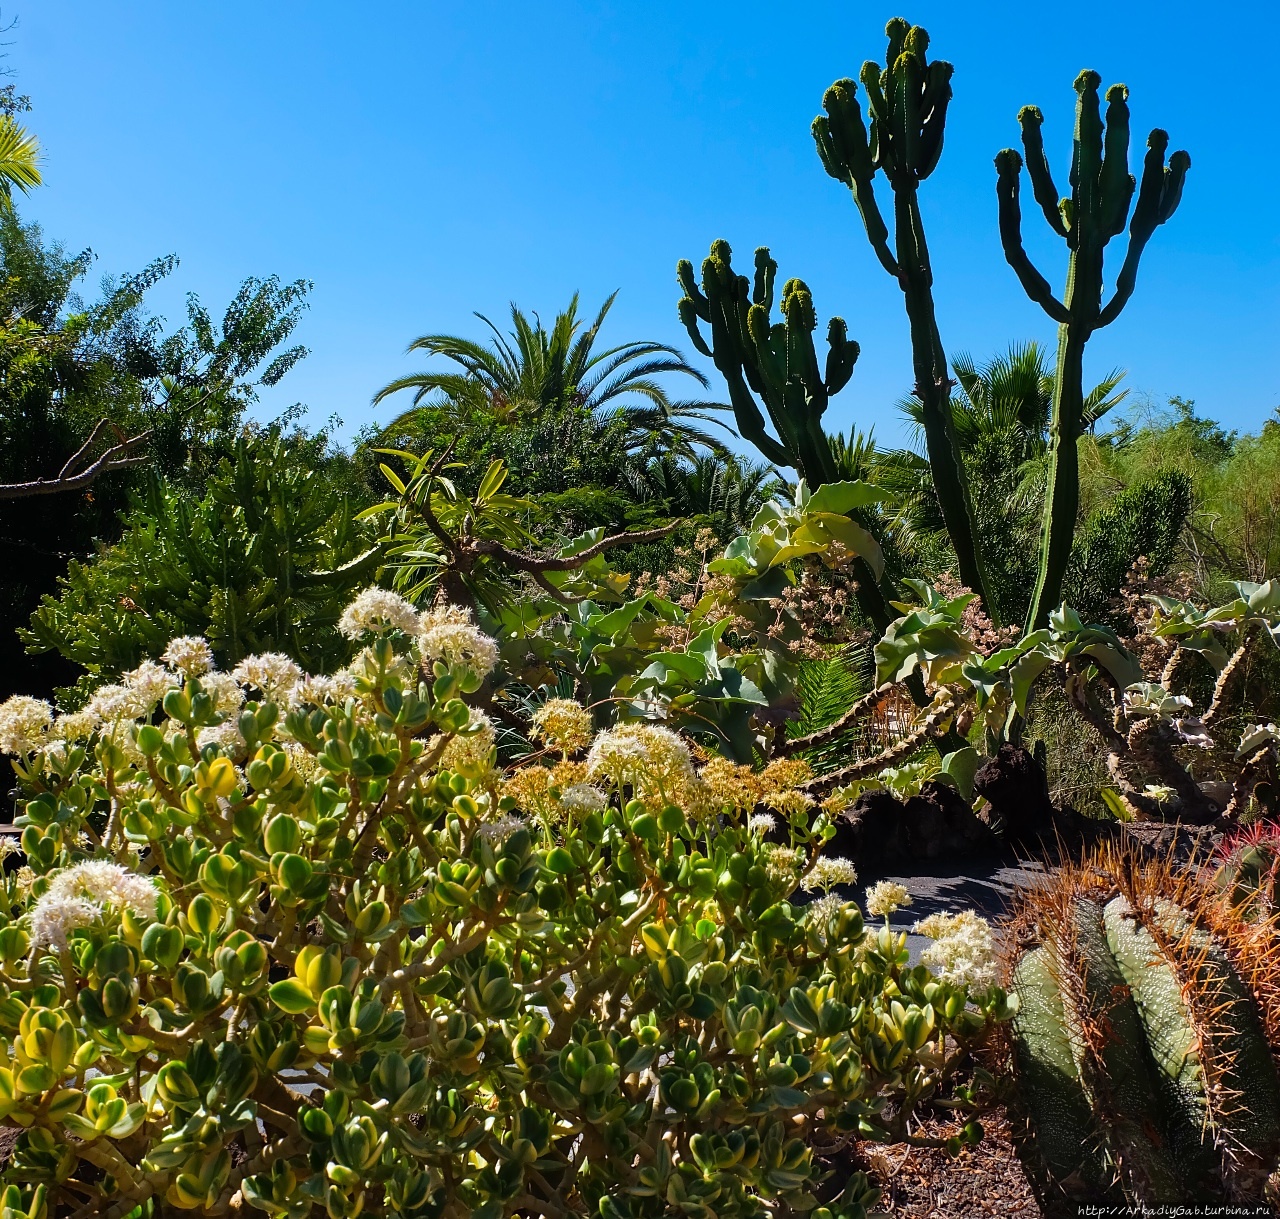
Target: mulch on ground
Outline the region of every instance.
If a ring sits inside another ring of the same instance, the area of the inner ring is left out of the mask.
[[[863,1167],[883,1192],[877,1211],[897,1219],[1039,1219],[1042,1215],[1012,1142],[1008,1121],[1004,1109],[995,1109],[982,1116],[985,1136],[977,1147],[964,1149],[957,1157],[948,1156],[944,1150],[901,1145],[883,1146],[864,1144],[862,1150]],[[925,1135],[933,1133],[926,1127],[918,1132]]]

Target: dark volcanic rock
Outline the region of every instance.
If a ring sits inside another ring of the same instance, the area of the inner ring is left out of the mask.
[[[1050,798],[1044,770],[1034,755],[1023,747],[1006,743],[1000,746],[995,756],[987,759],[974,775],[974,791],[987,800],[1006,840],[1012,843],[1033,843],[1040,839],[1053,836],[1055,831],[1055,811]]]
[[[955,788],[936,781],[925,782],[920,793],[904,802],[883,790],[864,793],[837,821],[837,834],[829,848],[830,854],[848,856],[865,868],[880,867],[896,863],[989,853],[998,844],[989,827],[977,816]]]

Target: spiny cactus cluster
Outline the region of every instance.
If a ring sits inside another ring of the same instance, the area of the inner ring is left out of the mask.
[[[1028,621],[1030,627],[1042,626],[1059,600],[1077,518],[1078,476],[1076,442],[1084,423],[1083,353],[1091,333],[1116,319],[1134,290],[1140,257],[1155,228],[1170,218],[1179,203],[1190,158],[1185,151],[1174,152],[1165,162],[1169,136],[1158,128],[1149,135],[1140,188],[1129,170],[1130,121],[1127,86],[1116,84],[1107,89],[1105,123],[1099,95],[1101,76],[1087,69],[1075,81],[1077,99],[1069,198],[1061,198],[1052,177],[1042,138],[1043,113],[1035,106],[1025,106],[1018,115],[1026,164],[1035,197],[1051,229],[1065,241],[1070,255],[1065,294],[1060,301],[1023,249],[1019,192],[1024,156],[1008,148],[996,156],[1000,232],[1005,255],[1027,293],[1060,327],[1051,423],[1052,449],[1038,581]],[[1111,299],[1103,306],[1105,249],[1129,219],[1129,246]],[[1128,220],[1135,190],[1138,199]]]
[[[1280,1158],[1280,1086],[1272,1051],[1280,1024],[1276,988],[1280,930],[1273,921],[1247,921],[1194,873],[1109,850],[1054,875],[1050,883],[1025,895],[1010,938],[1033,945],[1009,963],[1021,1007],[1010,1029],[1018,1100],[1031,1126],[1027,1154],[1049,1213],[1073,1214],[1081,1201],[1174,1206],[1220,1201],[1257,1202],[1269,1193]]]

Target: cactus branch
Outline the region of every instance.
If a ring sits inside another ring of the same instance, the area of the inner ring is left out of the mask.
[[[1037,304],[1056,322],[1063,323],[1070,319],[1066,308],[1054,295],[1050,284],[1032,263],[1024,248],[1021,229],[1020,178],[1022,159],[1014,149],[1006,149],[996,156],[997,190],[999,205],[999,228],[1004,254],[1027,294]]]
[[[1140,257],[1155,228],[1169,218],[1178,205],[1190,160],[1185,153],[1174,153],[1166,167],[1167,134],[1158,130],[1151,134],[1135,205],[1135,183],[1128,170],[1130,127],[1127,87],[1115,84],[1107,91],[1105,120],[1099,93],[1102,78],[1094,71],[1083,71],[1074,81],[1077,94],[1069,198],[1055,204],[1056,193],[1042,141],[1043,114],[1034,106],[1024,107],[1018,114],[1027,166],[1036,198],[1052,230],[1065,240],[1068,251],[1067,287],[1061,302],[1054,296],[1046,279],[1032,264],[1023,247],[1018,184],[1024,159],[1008,148],[996,156],[1000,232],[1006,258],[1030,298],[1060,325],[1050,430],[1050,452],[1037,579],[1026,624],[1028,629],[1042,627],[1059,602],[1073,540],[1079,503],[1077,442],[1085,426],[1083,364],[1085,346],[1094,331],[1116,319],[1134,290]],[[1104,254],[1108,241],[1122,231],[1132,203],[1133,209],[1127,252],[1111,299],[1103,308]]]
[[[822,97],[823,114],[814,119],[812,129],[818,154],[828,174],[849,187],[876,257],[902,290],[910,325],[916,393],[920,400],[927,452],[945,525],[954,546],[961,580],[981,596],[989,614],[997,613],[988,585],[978,542],[961,449],[955,433],[950,400],[951,381],[937,325],[932,289],[932,272],[918,200],[918,185],[934,171],[942,150],[946,115],[952,92],[950,63],[927,60],[928,36],[924,29],[897,17],[887,24],[888,47],[884,70],[868,60],[859,76],[866,92],[870,122],[868,127],[857,99],[855,82],[847,78],[836,81]],[[875,197],[874,178],[882,170],[894,195],[894,248]]]

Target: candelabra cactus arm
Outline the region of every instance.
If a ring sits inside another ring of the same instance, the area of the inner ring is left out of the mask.
[[[866,93],[870,123],[864,121],[854,80],[838,79],[823,95],[823,113],[811,124],[817,150],[827,174],[849,187],[876,257],[903,290],[910,325],[916,393],[920,400],[927,451],[944,520],[957,555],[961,580],[981,595],[989,615],[998,616],[1000,608],[989,594],[973,518],[962,454],[954,429],[950,399],[951,381],[935,317],[930,260],[918,200],[918,185],[934,171],[941,154],[951,89],[952,64],[927,60],[928,33],[898,17],[885,27],[889,39],[885,69],[871,60],[864,64],[859,77]],[[894,194],[893,240],[875,197],[874,178],[882,170]]]
[[[1107,89],[1104,119],[1098,73],[1084,70],[1074,82],[1077,95],[1070,197],[1058,200],[1042,142],[1042,111],[1027,105],[1018,114],[1025,156],[1007,148],[996,156],[1000,232],[1005,256],[1027,293],[1059,326],[1059,344],[1052,405],[1049,464],[1037,581],[1027,620],[1028,630],[1043,626],[1060,600],[1078,513],[1078,439],[1085,424],[1083,369],[1084,350],[1093,331],[1114,321],[1133,292],[1140,257],[1155,228],[1169,218],[1179,202],[1189,160],[1186,152],[1175,152],[1165,165],[1168,136],[1158,129],[1150,135],[1140,188],[1128,171],[1130,124],[1127,87],[1117,84]],[[1020,177],[1024,163],[1031,179],[1033,192],[1052,230],[1064,239],[1068,252],[1067,288],[1061,301],[1025,253],[1021,234]],[[1127,253],[1111,301],[1102,306],[1106,244],[1123,230],[1133,204]]]
[[[676,274],[684,293],[678,311],[696,349],[713,360],[726,382],[739,430],[770,462],[794,468],[813,490],[837,478],[829,442],[821,422],[830,400],[848,384],[860,351],[840,317],[828,322],[826,362],[820,363],[814,339],[818,321],[810,290],[802,279],[785,280],[778,300],[781,321],[772,321],[777,267],[767,248],[757,249],[752,280],[733,271],[729,244],[716,240],[696,279],[692,263],[681,259]],[[862,559],[856,560],[859,605],[878,630],[885,630],[894,615],[871,567]]]
[[[1141,255],[1154,230],[1172,215],[1181,199],[1186,173],[1190,166],[1190,156],[1184,151],[1176,151],[1169,157],[1168,166],[1163,163],[1168,142],[1167,133],[1156,128],[1149,137],[1139,198],[1130,227],[1129,246],[1111,299],[1099,314],[1098,328],[1109,325],[1121,312],[1134,291]]]
[[[1024,248],[1021,230],[1020,179],[1022,159],[1015,150],[1005,149],[996,157],[998,176],[997,189],[999,201],[999,230],[1005,256],[1030,299],[1041,306],[1055,322],[1064,323],[1070,319],[1066,307],[1055,296],[1049,282],[1031,261]],[[1053,215],[1059,218],[1055,207]]]

